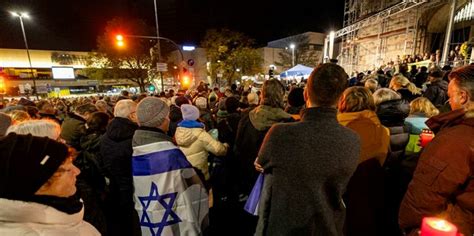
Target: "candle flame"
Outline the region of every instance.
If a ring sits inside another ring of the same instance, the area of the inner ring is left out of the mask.
[[[451,224],[444,220],[438,219],[440,220],[432,220],[427,222],[432,228],[443,231],[448,232],[452,230],[452,228]]]

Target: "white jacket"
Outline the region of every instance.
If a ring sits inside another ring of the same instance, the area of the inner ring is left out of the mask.
[[[23,236],[25,235],[32,236],[97,236],[101,234],[91,225],[83,220],[84,208],[78,213],[69,215],[69,214],[59,211],[52,207],[37,203],[11,200],[0,198],[0,235],[11,236]]]
[[[198,168],[204,175],[206,180],[210,179],[209,178],[208,165],[208,152],[210,152],[217,156],[223,156],[227,153],[228,145],[225,145],[220,142],[216,140],[202,128],[190,128],[178,127],[175,134],[175,139],[177,144],[193,167]]]

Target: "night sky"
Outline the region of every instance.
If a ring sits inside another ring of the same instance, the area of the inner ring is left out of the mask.
[[[216,0],[158,0],[158,7],[160,35],[174,40],[178,43],[198,45],[205,33],[206,29],[224,27],[242,32],[257,40],[257,46],[264,46],[269,41],[291,35],[309,31],[322,32],[328,32],[333,29],[339,29],[342,25],[344,0],[319,1],[311,0],[294,0],[285,2],[266,0],[240,0],[236,1]],[[20,25],[18,18],[12,17],[9,10],[26,11],[32,16],[24,21],[30,49],[75,50],[91,50],[95,48],[97,35],[102,34],[107,21],[115,17],[132,17],[144,19],[149,25],[154,27],[154,15],[153,0],[0,0],[0,48],[24,48]]]

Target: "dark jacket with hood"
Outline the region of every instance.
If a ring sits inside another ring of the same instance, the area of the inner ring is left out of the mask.
[[[428,85],[427,89],[424,94],[424,98],[425,97],[432,102],[434,106],[438,108],[442,107],[446,102],[448,99],[447,91],[448,87],[448,82],[440,79],[432,82]]]
[[[102,235],[106,235],[106,219],[104,213],[103,197],[105,196],[106,182],[102,170],[100,151],[100,142],[102,134],[95,132],[93,133],[89,133],[81,138],[80,145],[82,150],[79,155],[74,161],[74,165],[79,168],[81,172],[77,179],[76,183],[77,189],[84,203],[84,220],[92,224],[96,229],[100,231]]]
[[[466,112],[462,109],[432,117],[426,123],[437,136],[426,146],[421,155],[412,180],[401,204],[399,218],[400,226],[412,235],[416,235],[416,228],[420,227],[422,218],[426,216],[441,216],[458,227],[459,233],[471,236],[474,232],[474,180],[473,176],[474,170],[474,111]]]
[[[241,176],[241,184],[240,191],[244,194],[249,194],[258,176],[258,172],[254,169],[254,162],[258,154],[260,147],[267,132],[273,124],[284,122],[292,121],[291,115],[285,112],[280,108],[275,108],[264,105],[260,105],[248,113],[243,114],[238,126],[234,147],[234,153],[239,163],[239,167]]]
[[[109,193],[106,200],[112,224],[109,228],[111,234],[116,233],[116,235],[136,235],[135,232],[140,232],[139,224],[135,209],[134,211],[133,192],[132,159],[133,150],[132,147],[132,139],[136,129],[138,128],[138,125],[126,118],[116,117],[108,125],[106,133],[102,136],[100,150],[105,176],[110,180],[109,187]]]
[[[383,102],[377,106],[377,110],[376,112],[382,124],[390,130],[390,147],[388,155],[384,165],[386,178],[385,181],[385,206],[384,213],[385,217],[383,227],[385,230],[386,235],[400,235],[397,217],[398,215],[398,208],[404,193],[404,188],[400,180],[401,172],[401,164],[405,154],[405,148],[409,141],[409,127],[403,124],[409,112],[409,105],[402,99]]]

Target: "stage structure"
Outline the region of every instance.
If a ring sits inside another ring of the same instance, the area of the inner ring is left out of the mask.
[[[343,28],[333,32],[335,41],[341,41],[339,55],[329,55],[331,38],[329,33],[326,40],[327,44],[325,48],[326,60],[333,58],[349,72],[360,71],[377,68],[383,65],[399,63],[406,55],[423,57],[438,53],[438,63],[443,64],[447,63],[447,59],[441,55],[445,47],[448,53],[457,46],[470,39],[474,32],[473,22],[474,8],[473,0],[345,0]],[[451,32],[447,36],[445,32]],[[447,47],[444,42],[448,42]]]

